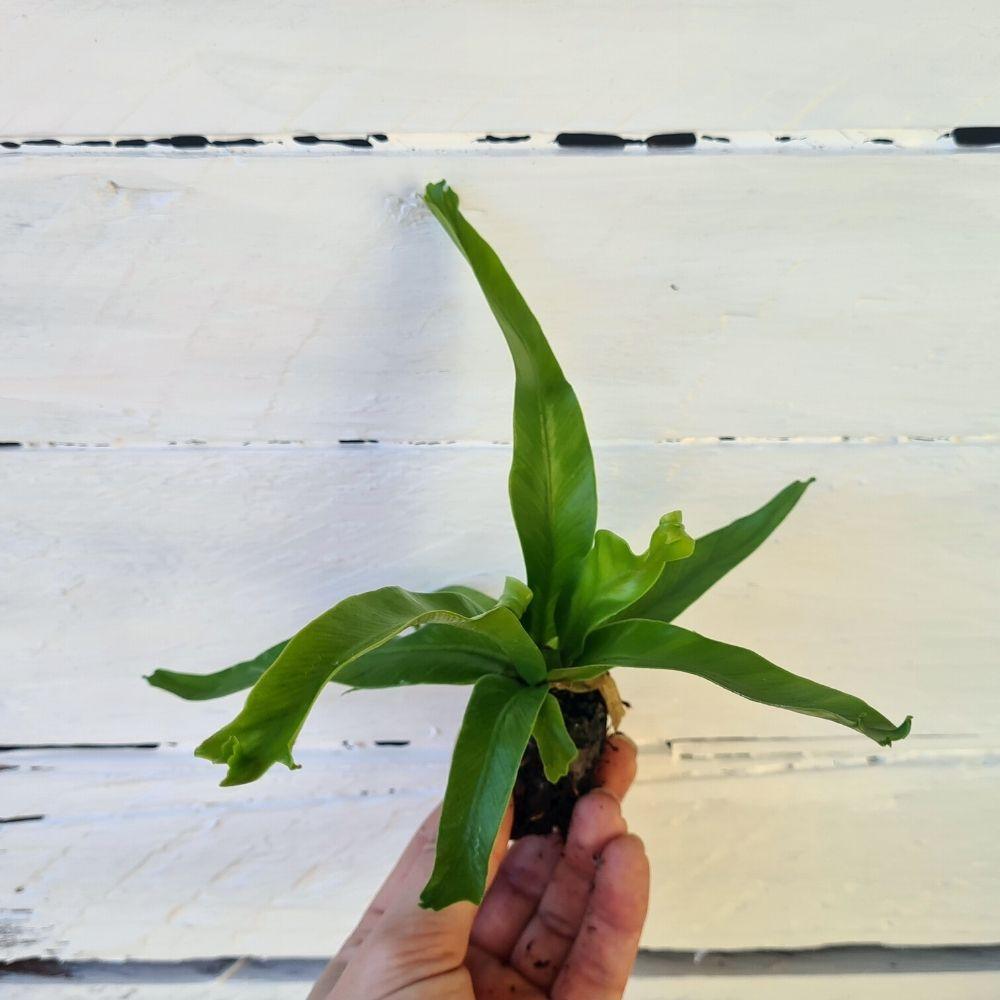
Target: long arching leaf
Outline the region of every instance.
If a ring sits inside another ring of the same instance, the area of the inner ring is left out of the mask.
[[[813,480],[794,481],[758,510],[696,540],[694,553],[686,560],[667,565],[658,580],[643,597],[617,614],[616,620],[635,619],[652,619],[670,622],[758,547],[775,529],[793,508]]]
[[[226,696],[251,687],[279,656],[287,644],[287,639],[264,651],[254,658],[209,674],[197,674],[158,669],[145,678],[151,686],[160,688],[187,700],[208,700]]]
[[[796,675],[775,665],[756,653],[744,648],[712,640],[674,625],[648,620],[634,620],[611,624],[591,634],[576,665],[550,673],[550,680],[583,680],[595,677],[614,667],[632,667],[675,670],[702,677],[728,690],[754,701],[833,721],[857,731],[883,745],[902,739],[909,733],[911,717],[897,727],[873,708],[856,697]]]
[[[417,635],[399,637],[363,656],[347,667],[339,682],[353,687],[374,688],[413,684],[470,684],[485,674],[506,671],[505,663],[491,640],[448,625],[427,626]],[[254,658],[209,674],[196,674],[158,669],[145,678],[150,684],[188,700],[208,700],[226,696],[250,688],[277,658],[287,644],[286,640],[269,648]],[[502,605],[520,617],[531,600],[531,591],[515,578],[507,578],[502,596],[498,600],[470,587],[455,585],[435,592],[457,594],[468,599],[471,606],[481,613]],[[431,646],[435,656],[427,656]]]
[[[490,854],[515,782],[520,762],[548,688],[544,685],[526,687],[509,678],[494,676],[480,679],[474,687],[462,724],[452,760],[441,816],[434,869],[419,901],[422,907],[438,910],[464,899],[477,904],[482,901]]]
[[[393,586],[347,598],[298,632],[251,691],[241,712],[234,720],[203,742],[195,754],[229,767],[223,785],[242,784],[259,778],[272,764],[280,762],[295,768],[291,749],[312,706],[325,684],[358,657],[375,649],[410,627],[431,623],[444,623],[465,628],[488,637],[530,684],[545,678],[545,666],[541,655],[509,607],[499,606],[482,614],[465,595],[445,592],[415,594]]]
[[[496,645],[487,637],[447,624],[430,624],[409,635],[399,636],[348,664],[337,672],[335,682],[349,687],[369,689],[421,684],[471,684],[481,677],[493,673],[514,674],[514,668],[499,655]],[[252,687],[287,644],[287,640],[267,650],[254,659],[210,674],[196,674],[158,670],[146,678],[150,684],[188,700],[206,700],[226,696]]]
[[[580,406],[536,319],[495,252],[460,213],[457,194],[443,181],[426,186],[425,202],[467,260],[508,343],[516,374],[513,427],[513,454],[509,483],[512,512],[520,539],[533,600],[527,611],[527,629],[540,644],[552,637],[556,602],[561,592],[571,584],[593,540],[597,512],[596,485],[591,449]]]

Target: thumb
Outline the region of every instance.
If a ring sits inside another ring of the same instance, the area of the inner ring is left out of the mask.
[[[439,829],[435,826],[422,829],[414,860],[406,874],[400,879],[394,898],[387,901],[384,913],[339,980],[332,997],[380,997],[403,989],[412,984],[463,968],[471,930],[479,906],[469,902],[459,902],[437,912],[419,907],[419,897],[433,870]],[[494,844],[487,875],[486,888],[490,886],[507,851],[512,821],[512,806],[508,805]],[[428,996],[436,995],[432,986]]]

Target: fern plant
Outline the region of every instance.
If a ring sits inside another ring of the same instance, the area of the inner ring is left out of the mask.
[[[390,586],[346,598],[286,640],[251,660],[205,676],[156,670],[148,682],[189,700],[215,698],[252,687],[240,714],[196,748],[196,755],[227,767],[223,786],[253,782],[277,762],[294,769],[293,746],[313,705],[329,682],[366,689],[418,684],[468,684],[473,687],[456,744],[444,800],[435,868],[420,902],[436,910],[460,900],[481,901],[490,849],[516,785],[516,832],[564,826],[574,798],[587,789],[610,720],[616,728],[622,708],[609,672],[615,666],[680,671],[699,676],[751,700],[837,722],[885,746],[908,735],[910,718],[897,726],[860,699],[789,672],[746,649],[713,640],[672,624],[683,610],[756,549],[793,508],[812,480],[792,482],[758,510],[695,541],[685,531],[679,511],[666,514],[653,531],[648,548],[637,555],[619,535],[598,528],[594,461],[580,406],[539,325],[494,251],[461,214],[457,194],[444,181],[428,185],[423,200],[471,266],[510,349],[515,375],[510,503],[524,558],[526,583],[510,577],[498,598],[459,585],[421,594]]]

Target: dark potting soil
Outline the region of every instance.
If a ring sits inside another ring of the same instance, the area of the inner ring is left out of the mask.
[[[569,734],[580,751],[567,774],[553,786],[545,777],[537,746],[533,738],[529,743],[522,758],[513,793],[514,805],[513,840],[531,834],[547,834],[556,828],[566,837],[570,819],[576,800],[594,787],[596,765],[603,751],[607,734],[608,717],[606,705],[600,693],[595,690],[582,693],[553,689],[552,693],[559,702]]]

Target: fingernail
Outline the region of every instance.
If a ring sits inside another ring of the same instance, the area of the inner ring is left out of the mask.
[[[629,736],[622,732],[616,732],[609,737],[609,741],[617,743],[622,743],[628,745],[634,750],[638,749],[637,744]]]

